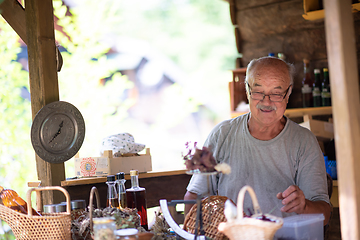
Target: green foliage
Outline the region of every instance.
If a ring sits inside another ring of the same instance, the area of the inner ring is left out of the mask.
[[[78,7],[70,8],[71,16],[67,13],[67,9],[60,0],[53,0],[54,13],[59,19],[58,24],[62,27],[62,31],[56,31],[56,42],[67,50],[62,52],[64,65],[58,74],[59,82],[60,100],[67,101],[75,105],[83,114],[86,124],[86,136],[81,151],[82,156],[97,156],[101,138],[115,133],[127,131],[133,134],[137,141],[151,147],[151,152],[154,160],[167,159],[180,159],[180,149],[185,142],[199,136],[176,132],[174,127],[183,124],[186,129],[190,114],[198,112],[202,105],[207,105],[214,112],[208,112],[206,118],[220,120],[228,117],[228,82],[232,78],[229,70],[233,68],[236,54],[233,32],[229,17],[228,3],[218,0],[181,0],[173,1],[163,0],[149,1],[137,0],[127,1],[102,0],[104,1],[87,0],[85,5],[81,0]],[[27,181],[37,180],[34,154],[30,140],[31,114],[30,102],[20,97],[21,88],[25,86],[29,89],[28,74],[15,59],[20,49],[18,37],[10,27],[1,18],[0,25],[0,81],[1,85],[0,98],[0,110],[2,114],[0,121],[0,184],[17,190],[21,197],[25,195]],[[124,98],[126,92],[134,89],[134,85],[118,72],[115,63],[105,56],[109,49],[109,36],[126,37],[143,40],[152,49],[171,59],[185,75],[182,81],[167,88],[162,100],[163,104],[156,112],[152,109],[145,109],[157,122],[150,126],[135,118],[129,118],[127,110],[135,104],[136,98],[131,96]],[[192,127],[201,129],[204,138],[213,126],[214,122]],[[69,160],[66,164],[67,170],[73,177],[72,164]],[[180,160],[178,166],[183,166]]]
[[[99,154],[96,147],[100,145],[100,140],[104,136],[102,132],[109,132],[113,122],[119,122],[127,116],[127,110],[133,103],[133,98],[121,99],[120,96],[125,90],[133,87],[132,83],[128,81],[126,77],[117,72],[116,65],[104,55],[109,51],[109,46],[99,40],[104,33],[102,25],[107,25],[106,19],[96,24],[90,19],[88,20],[94,23],[90,28],[76,11],[72,11],[71,17],[66,15],[66,6],[62,5],[61,1],[58,0],[53,2],[54,6],[54,14],[60,19],[57,23],[62,27],[66,35],[59,31],[56,31],[56,39],[63,48],[67,49],[62,54],[64,64],[62,70],[58,73],[59,83],[60,99],[74,104],[81,112],[85,120],[86,130],[84,143],[80,151],[89,156],[96,156]],[[73,176],[73,162],[66,162],[67,172]],[[107,79],[106,84],[104,79]]]
[[[34,154],[31,150],[30,136],[29,131],[31,124],[31,109],[29,101],[22,98],[20,94],[23,87],[29,88],[28,77],[28,73],[22,69],[22,65],[15,61],[20,50],[19,38],[16,34],[2,18],[0,21],[0,51],[1,55],[0,62],[0,81],[1,85],[0,98],[0,110],[2,114],[0,121],[0,184],[7,188],[12,188],[17,190],[20,195],[24,196],[26,189],[25,179],[30,180],[36,180],[36,172],[34,158]]]

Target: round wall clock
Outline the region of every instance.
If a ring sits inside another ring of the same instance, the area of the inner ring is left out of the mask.
[[[33,121],[31,129],[31,140],[34,150],[41,159],[50,163],[62,163],[73,157],[79,150],[83,142],[85,135],[85,122],[79,110],[70,103],[62,101],[57,101],[48,104],[41,109],[36,115]]]

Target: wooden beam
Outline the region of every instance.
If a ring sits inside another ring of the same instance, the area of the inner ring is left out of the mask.
[[[33,119],[38,111],[47,104],[59,100],[58,79],[56,65],[56,51],[54,31],[54,21],[52,0],[26,0],[25,4],[26,28],[28,51],[30,86],[32,114]],[[42,186],[60,186],[61,181],[65,179],[65,171],[64,164],[51,164],[43,160],[36,155],[37,170],[38,176]],[[54,199],[62,199],[63,195],[58,191],[47,191],[43,193],[43,200],[44,204],[54,203]]]
[[[1,14],[3,17],[19,36],[23,41],[26,45],[27,43],[26,20],[25,14],[25,10],[21,4],[16,0],[3,0],[3,1],[0,5]],[[61,54],[58,48],[56,48],[57,66],[57,71],[60,71],[63,63]]]
[[[360,175],[358,171],[360,168],[360,114],[359,85],[354,28],[353,16],[351,10],[351,0],[324,0],[325,12],[325,22],[326,38],[330,76],[335,136],[336,152],[338,175],[338,183],[342,239],[360,239]]]

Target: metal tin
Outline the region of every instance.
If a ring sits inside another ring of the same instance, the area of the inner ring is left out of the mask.
[[[44,205],[43,208],[44,213],[56,213],[56,205],[58,204],[47,204],[49,205]]]
[[[44,213],[51,213],[66,212],[66,203],[64,204],[65,203],[62,203],[58,204],[52,204],[44,205],[43,208]]]
[[[84,200],[73,200],[70,202],[71,208],[71,210],[82,209],[86,209],[86,201]],[[66,202],[63,202],[61,203],[66,205]]]
[[[85,200],[74,200],[72,201],[71,202],[71,208],[72,210],[79,209],[84,209],[86,208],[86,204]]]
[[[55,208],[56,206],[56,212],[66,212],[66,206],[67,206],[65,202],[65,204],[61,203],[60,204],[56,204]]]

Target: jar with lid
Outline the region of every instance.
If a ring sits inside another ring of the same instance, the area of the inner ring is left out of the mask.
[[[119,240],[137,240],[138,238],[138,230],[134,228],[129,228],[127,229],[120,229],[115,231],[116,239]]]
[[[66,203],[60,203],[58,204],[52,204],[44,205],[43,208],[43,212],[46,213],[53,213],[66,212]]]
[[[116,229],[115,218],[111,217],[103,217],[101,218],[93,218],[93,226],[94,236],[94,240],[115,240],[115,233],[114,233]]]
[[[70,202],[71,210],[71,216],[72,220],[76,220],[80,217],[82,216],[83,218],[87,217],[83,214],[86,212],[86,201],[84,200],[73,200]],[[63,202],[61,203],[66,205],[66,202]]]

